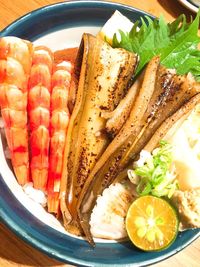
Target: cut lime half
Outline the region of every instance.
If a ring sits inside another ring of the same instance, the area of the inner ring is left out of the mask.
[[[164,249],[168,247],[172,244],[176,237],[178,232],[178,227],[179,223],[177,215],[175,209],[164,199],[148,195],[149,196],[144,196],[137,199],[132,203],[128,211],[126,219],[126,229],[129,237],[133,244],[137,247],[145,251],[159,251]]]

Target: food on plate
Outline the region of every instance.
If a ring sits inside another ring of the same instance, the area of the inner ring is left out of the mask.
[[[166,200],[152,196],[149,195],[138,198],[131,204],[126,217],[126,228],[129,236],[134,245],[139,248],[145,251],[159,251],[164,249],[171,245],[177,236],[179,223],[176,211]]]
[[[70,48],[54,51],[54,64],[58,64],[64,61],[69,62],[73,65],[74,65],[76,60],[78,49],[78,47],[72,47],[74,48]]]
[[[73,68],[72,68],[73,70],[71,74],[71,81],[69,91],[68,102],[68,106],[70,113],[72,112],[75,102],[78,85],[78,82],[80,70],[80,67],[77,63],[76,65],[75,63],[78,51],[78,47],[72,47],[74,48],[69,48],[61,50],[55,51],[54,54],[54,63],[56,64],[61,62],[64,61],[70,62],[72,64]],[[74,65],[75,65],[75,69],[74,70]]]
[[[139,54],[140,59],[136,74],[138,74],[151,59],[156,55],[160,55],[161,63],[166,67],[172,69],[176,69],[177,74],[185,74],[190,72],[198,81],[200,78],[199,70],[200,64],[199,60],[200,54],[198,47],[200,40],[198,33],[199,23],[199,11],[195,19],[188,23],[184,14],[180,15],[176,20],[171,23],[166,22],[162,16],[158,19],[153,20],[147,16],[135,22],[133,27],[129,33],[125,31],[119,31],[120,37],[116,34],[113,36],[112,47],[121,47],[127,50]],[[137,27],[141,24],[141,27]]]
[[[184,191],[178,190],[174,193],[172,200],[175,207],[177,208],[181,223],[180,224],[180,230],[188,229],[193,228],[200,228],[200,189],[191,189],[193,190],[188,190]]]
[[[113,39],[114,34],[117,34],[118,38],[120,38],[119,30],[128,33],[130,32],[134,24],[125,16],[120,13],[117,9],[111,17],[104,25],[101,29],[98,35],[100,36],[102,40],[104,40],[111,45],[112,45]]]
[[[175,171],[174,165],[172,163],[172,148],[170,144],[165,141],[160,141],[159,147],[155,148],[151,153],[146,150],[141,150],[139,160],[134,163],[134,170],[128,169],[128,176],[132,183],[136,185],[136,190],[139,196],[147,195],[150,194],[154,196],[161,197],[167,196],[169,199],[173,195],[175,190],[178,188]]]
[[[127,237],[127,232],[125,226],[125,218],[128,210],[131,204],[135,198],[134,192],[135,192],[133,184],[128,181],[124,181],[123,183],[117,183],[113,184],[106,188],[101,196],[98,196],[96,203],[91,215],[90,222],[91,232],[94,237],[112,239],[122,239]]]
[[[71,82],[71,75],[73,67],[69,61],[61,61],[60,63],[56,64],[53,69],[52,79],[51,86],[51,101],[50,108],[51,106],[50,123],[50,144],[49,159],[48,182],[47,188],[48,196],[48,211],[54,213],[59,214],[59,201],[60,185],[62,172],[64,151],[65,144],[67,131],[70,117],[68,107],[67,105],[68,101],[69,90]]]
[[[48,48],[44,47],[34,47],[32,55],[32,64],[29,81],[28,102],[28,113],[30,132],[30,165],[31,177],[35,188],[38,189],[45,190],[47,185],[49,164],[49,154],[48,156],[50,137],[49,131],[50,113],[50,106],[51,84],[51,79],[53,63],[53,57],[52,53]]]
[[[78,89],[74,108],[70,120],[67,138],[64,165],[67,166],[67,173],[65,177],[67,180],[67,188],[63,189],[67,192],[61,196],[67,203],[60,206],[65,208],[61,210],[65,218],[65,224],[68,230],[73,233],[79,231],[79,225],[77,222],[77,204],[81,193],[85,194],[82,189],[87,180],[89,175],[95,164],[109,143],[109,138],[103,131],[105,127],[106,118],[101,117],[101,112],[105,110],[109,112],[113,111],[120,101],[125,95],[134,72],[137,65],[137,56],[122,49],[113,49],[106,43],[100,39],[88,34],[84,34],[81,45],[78,52],[77,63],[81,65]]]
[[[53,213],[62,221],[67,232],[84,237],[94,246],[94,237],[120,240],[128,236],[135,246],[146,251],[158,251],[166,248],[174,241],[179,229],[200,228],[199,192],[200,188],[199,170],[200,164],[200,119],[199,115],[200,99],[200,66],[198,46],[200,39],[197,34],[200,12],[193,21],[187,23],[183,14],[175,22],[167,23],[162,17],[156,21],[146,17],[134,23],[116,11],[96,36],[84,32],[79,48],[71,48],[52,52],[49,48],[35,45],[27,41],[14,37],[4,37],[0,39],[0,99],[1,113],[14,172],[25,193],[32,199],[37,195],[37,202],[44,206],[47,205],[48,212]]]
[[[121,100],[119,104],[114,111],[110,112],[106,111],[102,112],[101,116],[107,119],[105,129],[108,134],[113,138],[117,135],[130,114],[131,109],[132,109],[135,99],[139,91],[139,87],[141,87],[141,83],[143,78],[142,74],[134,83],[129,89],[127,93],[123,99]]]
[[[182,127],[179,127],[173,135],[169,134],[165,138],[172,144],[173,154],[173,160],[176,170],[177,174],[177,178],[179,186],[179,189],[183,191],[188,190],[196,189],[200,188],[199,164],[199,151],[200,153],[199,147],[200,143],[199,134],[200,121],[199,120],[199,111],[200,105],[196,105],[188,118],[182,123]],[[185,155],[183,160],[183,154]]]
[[[0,39],[0,99],[1,115],[4,123],[5,131],[13,168],[19,184],[23,185],[30,181],[29,172],[29,155],[28,136],[27,113],[28,82],[31,66],[31,62],[32,44],[28,42],[15,37],[6,37]]]
[[[92,239],[89,229],[89,219],[96,200],[96,196],[102,193],[103,190],[113,182],[117,175],[127,167],[136,157],[160,127],[168,129],[166,123],[169,123],[169,118],[173,116],[173,118],[170,122],[170,126],[172,126],[178,118],[177,114],[188,105],[191,110],[194,98],[200,100],[199,95],[199,85],[195,82],[194,78],[188,75],[180,76],[160,65],[159,57],[155,57],[150,62],[146,68],[142,85],[129,116],[125,123],[118,134],[109,145],[96,164],[89,176],[88,180],[83,189],[79,202],[79,216],[80,222],[91,243]],[[157,139],[156,146],[160,139]],[[158,134],[156,138],[161,138]]]
[[[46,193],[42,191],[33,187],[33,183],[32,182],[28,182],[30,183],[26,183],[23,187],[23,190],[27,196],[35,202],[40,204],[41,206],[46,207],[47,203],[47,199],[45,194]]]

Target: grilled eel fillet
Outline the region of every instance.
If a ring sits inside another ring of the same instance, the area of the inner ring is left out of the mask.
[[[78,87],[75,104],[69,125],[64,156],[63,175],[61,183],[61,209],[64,219],[64,223],[67,230],[74,234],[80,234],[79,227],[77,223],[77,204],[83,187],[96,162],[102,154],[109,143],[109,137],[101,131],[105,128],[106,119],[100,116],[103,111],[112,112],[127,93],[127,89],[134,73],[138,60],[136,55],[123,49],[113,49],[106,43],[100,39],[88,34],[84,34],[78,53],[75,69],[75,73],[78,75],[80,69],[80,74]]]
[[[137,96],[128,118],[120,131],[106,149],[91,172],[82,190],[77,207],[80,223],[88,241],[94,246],[94,242],[90,230],[89,222],[91,213],[95,204],[97,196],[101,194],[105,188],[109,186],[120,172],[122,172],[136,157],[141,150],[150,142],[149,149],[153,149],[160,139],[173,124],[182,116],[189,112],[200,100],[200,96],[199,92],[200,86],[191,75],[180,76],[160,65],[160,58],[155,56],[147,66],[138,96]]]

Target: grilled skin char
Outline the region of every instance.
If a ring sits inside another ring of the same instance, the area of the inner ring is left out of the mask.
[[[148,142],[161,125],[163,129],[167,129],[169,127],[164,127],[165,123],[170,123],[171,127],[180,116],[174,116],[173,120],[169,120],[165,122],[165,120],[184,107],[185,104],[194,96],[199,92],[199,86],[190,75],[186,76],[181,76],[177,75],[172,71],[168,70],[162,66],[160,66],[159,57],[154,57],[147,67],[142,85],[139,93],[134,104],[129,117],[118,134],[106,149],[105,151],[93,169],[82,191],[78,205],[78,211],[80,223],[89,242],[94,246],[94,243],[90,232],[89,221],[91,212],[95,204],[97,196],[101,194],[103,190],[111,184],[118,174],[124,170],[135,158]]]
[[[107,120],[105,129],[108,134],[113,138],[117,135],[129,116],[132,108],[141,86],[141,83],[143,79],[143,72],[134,83],[128,91],[126,95],[121,101],[114,111],[112,112],[108,112],[106,111],[101,114],[101,116],[109,120]]]
[[[105,111],[112,112],[127,93],[127,89],[134,73],[137,63],[137,56],[134,54],[123,49],[113,49],[106,43],[100,39],[88,34],[84,34],[81,45],[78,52],[78,56],[75,69],[81,69],[80,73],[78,89],[76,95],[76,100],[75,104],[69,125],[65,151],[64,168],[61,187],[61,208],[67,230],[75,234],[79,234],[79,228],[77,222],[77,211],[76,206],[83,187],[89,175],[95,164],[109,143],[109,137],[101,131],[105,128],[106,119],[101,116],[101,112]]]

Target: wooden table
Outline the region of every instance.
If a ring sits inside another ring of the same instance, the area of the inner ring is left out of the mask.
[[[70,265],[64,264],[48,257],[25,243],[17,237],[8,229],[4,225],[0,223],[0,267],[35,266],[61,266],[65,267]],[[0,30],[19,17],[30,11],[46,5],[56,3],[61,1],[49,0],[0,0]],[[191,14],[191,13],[174,0],[118,0],[116,1],[136,7],[158,16],[162,13],[167,20],[172,20],[182,13],[188,14],[188,18]],[[196,267],[200,266],[200,238],[191,245],[180,253],[161,263],[156,264],[157,267],[166,267],[170,266],[177,267]]]

